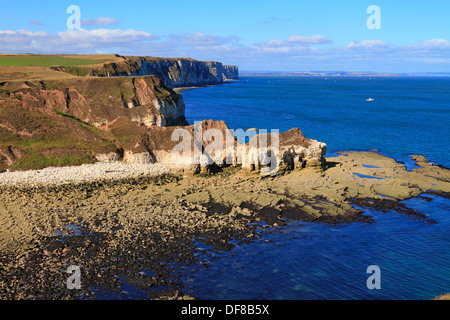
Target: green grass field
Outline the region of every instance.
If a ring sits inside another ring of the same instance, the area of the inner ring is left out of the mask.
[[[0,55],[0,66],[61,66],[76,66],[85,65],[96,64],[108,61],[107,59],[92,59],[82,58],[66,57],[58,55]]]

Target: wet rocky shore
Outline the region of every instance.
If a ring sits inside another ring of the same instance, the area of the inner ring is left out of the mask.
[[[371,217],[359,208],[369,207],[385,210],[394,210],[434,224],[430,217],[403,206],[400,201],[428,192],[448,197],[450,193],[450,169],[431,164],[424,156],[413,156],[418,168],[410,170],[395,160],[373,152],[349,152],[327,159],[327,167],[323,170],[308,168],[299,170],[280,172],[275,176],[262,176],[255,172],[247,172],[232,166],[214,174],[190,175],[178,172],[162,172],[158,174],[121,177],[114,179],[57,183],[38,186],[6,184],[0,186],[0,299],[76,299],[129,298],[125,284],[139,289],[150,299],[191,299],[195,298],[183,294],[183,284],[180,280],[183,265],[196,263],[200,242],[219,250],[228,250],[236,243],[253,241],[261,228],[281,228],[292,220],[331,224],[342,223],[372,223]],[[81,271],[81,289],[67,289],[68,266],[78,266]]]

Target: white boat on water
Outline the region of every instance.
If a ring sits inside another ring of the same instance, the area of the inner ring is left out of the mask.
[[[374,99],[373,98],[369,98],[365,100],[369,102],[374,101]]]

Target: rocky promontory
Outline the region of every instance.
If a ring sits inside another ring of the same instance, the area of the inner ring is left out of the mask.
[[[250,171],[264,171],[270,164],[265,159],[271,160],[275,170],[280,167],[292,169],[308,166],[322,167],[325,163],[326,144],[305,137],[298,128],[276,135],[277,147],[271,145],[275,136],[262,134],[254,137],[246,144],[239,142],[224,122],[205,120],[196,125],[189,125],[185,118],[185,105],[180,93],[167,87],[161,79],[155,76],[117,76],[113,77],[72,77],[60,79],[45,79],[38,81],[7,81],[0,83],[0,132],[3,138],[0,142],[0,170],[13,169],[40,169],[51,166],[72,165],[87,163],[120,161],[132,164],[144,164],[159,163],[173,169],[199,173],[229,166],[240,166]],[[202,159],[196,159],[192,153],[180,161],[173,161],[173,151],[179,142],[175,134],[177,130],[182,130],[189,135],[190,152],[198,141]],[[219,147],[208,135],[212,131],[221,135],[222,143]],[[207,151],[215,144],[220,150]],[[202,132],[200,137],[194,135],[197,129]],[[266,148],[260,148],[266,143]]]
[[[154,75],[161,79],[167,87],[173,88],[192,87],[221,84],[228,80],[234,80],[239,79],[239,72],[237,66],[227,66],[215,61],[200,61],[188,58],[163,58],[140,56],[122,56],[116,55],[116,59],[102,64],[89,67],[79,67],[75,68],[62,66],[54,67],[55,70],[71,73],[77,75],[81,75],[102,77],[133,76]]]

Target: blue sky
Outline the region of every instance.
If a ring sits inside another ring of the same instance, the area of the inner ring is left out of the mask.
[[[172,57],[190,57],[195,59],[221,61],[226,64],[235,64],[245,71],[300,71],[317,70],[338,71],[413,72],[450,72],[450,0],[417,1],[395,0],[291,1],[234,1],[117,1],[32,1],[0,0],[0,52],[69,53],[112,53]],[[66,11],[69,5],[76,5],[81,9],[81,30],[67,30],[66,20],[71,16]],[[381,29],[369,29],[365,23],[370,16],[365,10],[371,5],[377,5],[381,11]]]

